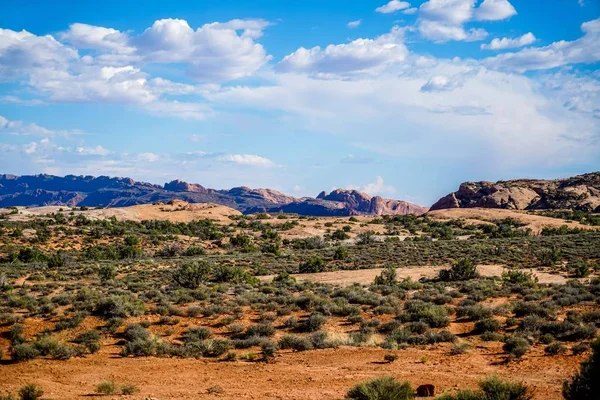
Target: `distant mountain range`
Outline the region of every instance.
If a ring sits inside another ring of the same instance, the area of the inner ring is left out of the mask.
[[[162,186],[138,181],[128,178],[81,176],[69,175],[62,177],[43,174],[26,176],[0,175],[0,207],[17,206],[42,206],[47,205],[119,207],[167,201],[179,199],[192,203],[213,203],[227,206],[245,213],[268,212],[296,213],[301,215],[322,216],[376,215],[391,214],[423,214],[428,208],[403,201],[373,197],[359,191],[338,189],[328,193],[322,192],[315,198],[308,197],[298,198],[270,189],[251,189],[247,187],[238,187],[227,190],[216,190],[178,180],[171,181]]]
[[[493,182],[482,181],[478,182],[468,182],[462,183],[457,191],[449,194],[436,202],[430,209],[433,210],[453,208],[469,208],[473,207],[498,208],[524,210],[567,209],[594,212],[600,212],[600,172],[595,172],[564,179],[548,180],[523,179]]]

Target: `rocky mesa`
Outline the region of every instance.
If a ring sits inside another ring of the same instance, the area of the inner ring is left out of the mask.
[[[241,186],[226,190],[209,189],[201,185],[176,180],[166,183],[162,186],[125,178],[82,176],[69,175],[62,177],[42,174],[26,176],[0,175],[0,207],[17,206],[41,206],[48,205],[120,207],[168,201],[178,199],[191,203],[212,203],[227,206],[245,213],[267,212],[271,213],[280,212],[316,216],[337,216],[399,214],[423,214],[427,208],[403,201],[373,197],[359,191],[338,189],[328,194],[323,192],[316,198],[308,197],[298,198],[270,189],[253,189]]]
[[[523,179],[493,182],[484,181],[478,182],[466,182],[461,184],[458,190],[443,197],[431,206],[431,210],[454,208],[471,208],[475,207],[526,210],[561,209],[567,209],[596,212],[600,212],[600,172],[594,172],[564,179],[550,180]]]

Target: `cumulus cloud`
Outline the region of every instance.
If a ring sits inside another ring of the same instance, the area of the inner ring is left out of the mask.
[[[68,30],[57,36],[62,42],[50,35],[38,36],[26,31],[18,32],[0,28],[0,78],[11,81],[17,78],[23,78],[21,82],[34,89],[33,94],[40,98],[27,99],[28,104],[39,104],[47,100],[58,102],[105,102],[140,106],[156,114],[198,119],[204,118],[210,111],[210,107],[200,102],[187,102],[166,98],[179,95],[200,96],[207,91],[218,89],[217,82],[237,79],[252,75],[270,59],[263,47],[255,41],[270,23],[263,20],[232,20],[227,22],[206,24],[194,30],[185,20],[163,19],[156,22],[139,35],[108,28],[78,23],[71,25]],[[190,77],[206,84],[183,84],[158,77],[152,78],[144,70],[145,65],[158,63],[185,66]],[[25,103],[17,97],[3,96],[2,102]],[[86,51],[85,55],[79,54],[79,49]]]
[[[406,59],[408,51],[403,42],[404,32],[401,28],[394,27],[390,33],[382,35],[374,39],[358,39],[346,44],[329,45],[324,49],[318,46],[308,49],[302,47],[285,57],[277,66],[277,70],[281,72],[304,72],[316,74],[326,74],[338,75],[375,72],[391,64],[400,62]]]
[[[363,185],[362,186],[358,185],[349,185],[346,189],[352,189],[361,191],[373,196],[376,195],[391,195],[397,192],[393,186],[384,184],[384,180],[381,176],[377,176],[374,182]]]
[[[129,39],[127,35],[115,29],[96,26],[80,23],[75,23],[70,25],[68,30],[58,36],[63,40],[69,42],[77,48],[82,49],[91,49],[114,52],[122,54],[131,54],[136,50],[128,44]]]
[[[393,13],[397,11],[406,9],[410,7],[410,5],[408,2],[395,0],[392,0],[387,3],[386,4],[376,8],[375,11],[379,13],[387,14],[389,13]]]
[[[482,4],[475,9],[475,19],[482,21],[494,21],[503,20],[517,14],[517,12],[510,2],[507,0],[484,0]]]
[[[222,161],[236,164],[252,166],[265,167],[274,167],[275,163],[267,158],[261,156],[250,154],[229,154],[218,158]]]
[[[81,146],[76,148],[76,152],[79,154],[86,155],[95,155],[104,156],[110,154],[110,151],[100,145],[98,145],[94,147],[83,147]]]
[[[348,28],[352,29],[356,28],[361,25],[362,21],[362,19],[358,19],[360,20],[351,21],[347,23]]]
[[[540,70],[558,67],[569,64],[588,64],[600,61],[600,18],[582,24],[581,29],[584,34],[581,38],[573,41],[559,41],[543,47],[532,47],[524,49],[518,52],[506,53],[493,57],[484,60],[484,64],[493,68],[500,68],[522,72],[533,70]]]
[[[522,47],[534,43],[536,39],[533,33],[529,32],[517,38],[495,38],[488,44],[483,44],[479,47],[483,50],[498,50],[505,49]]]
[[[65,46],[56,40],[51,35],[37,36],[24,30],[18,32],[7,29],[0,29],[0,80],[18,77],[27,74],[30,70],[40,68],[56,70],[64,69],[70,62],[79,58],[77,50]]]
[[[484,39],[488,33],[482,28],[475,28],[465,29],[464,25],[468,22],[475,21],[496,21],[505,19],[517,13],[514,7],[506,0],[485,0],[476,8],[477,0],[430,0],[419,6],[420,14],[417,26],[420,33],[424,38],[440,43],[450,41],[476,41]]]
[[[359,79],[315,79],[310,75],[286,74],[274,74],[272,83],[259,87],[241,86],[225,88],[209,97],[213,103],[285,115],[285,123],[298,129],[342,137],[347,142],[358,148],[382,155],[419,160],[430,157],[464,163],[489,163],[501,168],[545,164],[562,165],[580,157],[584,159],[598,153],[597,133],[600,123],[592,113],[575,112],[565,107],[566,98],[543,91],[535,79],[517,74],[487,69],[475,61],[426,59],[415,57],[406,60],[401,70],[394,68],[395,74],[382,74],[375,77],[364,76]],[[573,141],[573,132],[577,132],[578,141]]]

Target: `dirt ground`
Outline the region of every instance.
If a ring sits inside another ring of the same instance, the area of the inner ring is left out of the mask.
[[[45,390],[45,398],[62,399],[75,399],[93,396],[97,384],[110,378],[119,384],[134,384],[140,388],[140,393],[127,398],[184,399],[214,398],[229,399],[287,399],[291,400],[342,399],[349,388],[361,380],[375,377],[390,376],[409,381],[413,386],[429,383],[434,384],[438,393],[460,388],[476,387],[477,381],[493,373],[513,381],[525,381],[535,392],[535,399],[559,399],[562,382],[576,371],[584,356],[545,356],[540,352],[533,351],[518,362],[504,363],[499,344],[481,342],[476,352],[449,357],[449,345],[440,345],[426,349],[412,348],[394,351],[399,357],[394,363],[382,363],[383,356],[391,351],[375,348],[359,348],[345,347],[296,353],[292,352],[280,352],[272,363],[240,361],[229,362],[183,359],[141,358],[122,358],[117,355],[118,347],[112,347],[83,359],[72,359],[68,361],[44,360],[40,359],[18,364],[1,365],[0,392],[7,391],[15,392],[24,384],[35,382]],[[209,388],[223,389],[221,394],[209,394]],[[105,398],[124,398],[116,395]]]
[[[464,219],[468,222],[476,224],[492,220],[499,220],[507,218],[511,218],[522,222],[536,234],[540,232],[545,227],[552,227],[557,228],[566,225],[572,228],[576,228],[592,230],[598,229],[598,227],[582,224],[576,221],[566,221],[561,219],[532,214],[524,211],[499,209],[479,208],[464,208],[460,209],[448,209],[431,211],[426,214],[433,219],[447,220],[454,219]]]
[[[307,274],[294,274],[293,276],[300,282],[306,281],[324,283],[344,286],[348,286],[356,283],[363,284],[370,284],[374,281],[375,277],[381,274],[382,268],[376,268],[374,269],[352,270],[345,270]],[[437,266],[422,266],[420,267],[402,267],[396,269],[398,279],[410,278],[414,280],[418,280],[423,277],[428,278],[436,277],[441,269],[448,268]],[[557,274],[552,274],[535,270],[524,270],[531,273],[538,278],[539,283],[552,283],[561,284],[567,282],[567,277]],[[478,265],[477,269],[480,274],[485,277],[500,277],[505,268],[503,265]],[[258,277],[265,282],[269,282],[273,279],[274,275]]]

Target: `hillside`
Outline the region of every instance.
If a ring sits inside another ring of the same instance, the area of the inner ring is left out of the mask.
[[[471,208],[475,207],[488,208],[497,208],[521,210],[568,209],[592,212],[600,212],[600,172],[595,172],[564,179],[552,180],[542,180],[526,179],[492,182],[487,181],[462,183],[457,191],[446,195],[431,206],[431,211],[436,210],[454,208]]]
[[[170,201],[176,199],[191,203],[212,203],[232,208],[243,213],[276,212],[296,213],[301,215],[322,216],[376,215],[389,214],[422,214],[428,210],[423,207],[402,201],[372,197],[358,191],[337,189],[328,195],[323,192],[318,198],[296,198],[271,189],[253,189],[246,187],[238,187],[227,190],[216,190],[178,180],[171,181],[162,186],[125,178],[82,176],[69,175],[62,177],[47,175],[17,176],[13,175],[0,175],[0,207],[19,206],[88,206],[121,207]]]

